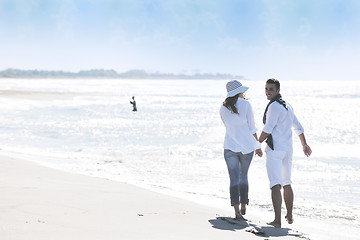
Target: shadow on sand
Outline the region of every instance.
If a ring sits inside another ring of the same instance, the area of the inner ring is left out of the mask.
[[[301,233],[288,228],[277,228],[270,226],[261,226],[251,222],[252,221],[237,220],[233,218],[227,217],[217,217],[216,219],[212,219],[208,220],[212,227],[221,230],[234,231],[239,230],[243,230],[250,233],[263,237],[278,237],[289,236],[301,238],[310,240]]]

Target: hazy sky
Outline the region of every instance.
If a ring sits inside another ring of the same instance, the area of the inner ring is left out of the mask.
[[[274,77],[280,80],[289,79],[315,80],[320,79],[360,79],[360,0],[160,0],[0,0],[0,71],[9,68],[76,71],[95,68],[112,69],[122,72],[132,69],[140,69],[170,73],[217,72],[243,75],[249,79],[261,80]]]

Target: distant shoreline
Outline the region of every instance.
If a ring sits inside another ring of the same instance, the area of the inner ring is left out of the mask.
[[[87,70],[76,72],[56,71],[34,70],[28,70],[14,69],[10,68],[0,72],[0,78],[21,78],[19,79],[28,78],[46,78],[51,79],[72,78],[76,78],[82,79],[86,78],[103,79],[168,79],[190,79],[218,80],[231,79],[245,80],[246,78],[241,75],[235,75],[223,73],[218,73],[214,74],[210,73],[179,74],[167,73],[158,73],[160,72],[150,73],[143,70],[131,70],[121,73],[119,73],[114,70],[95,69]]]

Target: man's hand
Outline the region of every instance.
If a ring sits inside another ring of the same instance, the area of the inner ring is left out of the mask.
[[[311,155],[312,151],[310,147],[306,144],[304,145],[303,146],[303,150],[304,154],[308,157]]]
[[[300,140],[303,147],[303,151],[306,156],[309,157],[311,155],[312,151],[311,149],[307,144],[304,133],[303,133],[299,135]]]

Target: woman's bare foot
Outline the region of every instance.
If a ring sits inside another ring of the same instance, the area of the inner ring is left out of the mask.
[[[245,215],[246,213],[246,208],[242,209],[241,210],[241,215]]]
[[[245,215],[246,213],[246,204],[245,203],[241,203],[241,210],[240,211],[241,215]]]
[[[245,220],[246,222],[246,219],[242,216],[240,212],[236,212],[235,215],[235,219],[240,220]]]
[[[241,215],[245,215],[246,213],[246,205],[245,204],[241,204],[241,210],[240,211]]]

